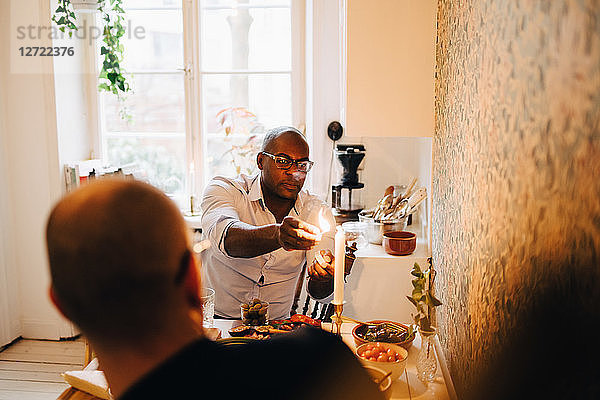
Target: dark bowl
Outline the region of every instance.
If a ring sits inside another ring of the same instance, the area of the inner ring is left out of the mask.
[[[383,245],[385,250],[388,254],[395,255],[408,255],[414,252],[416,245],[416,234],[406,231],[392,231],[383,233]]]
[[[366,329],[366,324],[357,324],[352,330],[352,335],[357,347],[365,343],[368,343],[369,341],[364,339],[361,335],[362,331]],[[399,342],[388,342],[394,344],[399,345],[406,349],[410,347],[415,338],[415,332],[413,332],[412,335],[403,341]],[[394,321],[388,320],[371,320],[366,323],[380,323],[384,322],[396,325],[401,327],[408,331],[408,326]]]

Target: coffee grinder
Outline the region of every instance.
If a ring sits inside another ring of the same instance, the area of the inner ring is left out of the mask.
[[[362,195],[362,190],[364,187],[364,183],[359,182],[358,168],[365,156],[365,149],[363,145],[357,144],[337,144],[334,154],[341,165],[341,173],[338,184],[332,185],[332,206],[337,224],[349,221],[358,221],[358,213],[363,210],[364,206]]]

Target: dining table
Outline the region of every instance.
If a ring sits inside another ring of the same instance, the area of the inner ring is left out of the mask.
[[[419,334],[408,349],[408,356],[405,371],[400,377],[393,382],[392,389],[391,399],[426,400],[449,400],[448,392],[439,364],[433,382],[422,383],[417,376],[416,361],[420,350],[421,344]],[[98,400],[99,398],[70,386],[58,398],[58,400]],[[356,346],[352,334],[352,330],[357,324],[353,322],[343,322],[340,331],[341,338],[351,351],[355,352]],[[228,332],[232,327],[240,325],[242,321],[234,320],[215,319],[213,326],[219,330],[219,337],[224,339],[231,337]],[[332,333],[332,323],[322,323],[321,328]]]

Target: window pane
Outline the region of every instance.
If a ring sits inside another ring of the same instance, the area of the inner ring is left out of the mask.
[[[284,8],[245,9],[239,8],[231,10],[204,10],[202,19],[203,37],[202,68],[206,70],[291,70],[291,20],[290,9]]]
[[[291,0],[202,0],[202,7],[211,7],[218,6],[229,7],[233,7],[240,4],[251,6],[271,6],[275,5],[280,6],[290,6]]]
[[[123,42],[125,51],[123,65],[126,71],[145,70],[172,70],[183,67],[183,27],[181,10],[150,10],[146,11],[127,11],[126,31]]]
[[[209,133],[224,132],[246,134],[250,132],[261,133],[273,127],[281,125],[291,125],[292,119],[291,80],[289,74],[280,74],[274,75],[258,74],[256,75],[205,75],[203,81],[205,123],[206,127],[205,131]]]
[[[179,138],[107,138],[107,146],[106,153],[111,164],[116,167],[122,167],[126,173],[134,173],[135,178],[146,181],[170,194],[184,193],[185,163],[186,152],[185,147],[185,136]]]
[[[129,131],[142,132],[185,132],[185,100],[183,75],[145,74],[134,76],[132,82],[134,90],[133,94],[129,94],[124,104],[126,110],[132,118],[129,122],[121,118],[120,111],[123,107],[112,93],[103,92],[104,104],[104,116],[106,131],[111,132]]]
[[[126,13],[128,8],[166,8],[177,7],[181,8],[182,2],[181,0],[124,0],[123,3]]]
[[[205,181],[207,182],[213,177],[217,175],[232,177],[236,176],[240,173],[251,175],[257,173],[256,156],[260,148],[264,135],[236,136],[228,136],[224,135],[212,135],[207,138],[206,161],[207,168],[206,169]]]

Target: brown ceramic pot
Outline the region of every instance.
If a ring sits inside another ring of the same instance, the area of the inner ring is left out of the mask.
[[[416,234],[406,231],[392,231],[383,233],[383,245],[385,250],[388,254],[395,255],[408,255],[414,252],[416,245]]]

